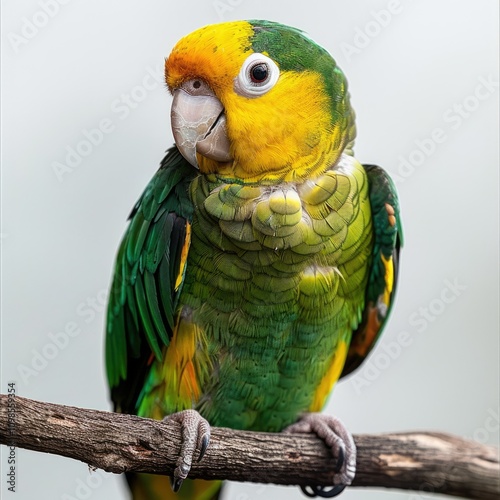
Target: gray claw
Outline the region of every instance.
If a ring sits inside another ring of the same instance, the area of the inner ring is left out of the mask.
[[[286,428],[284,432],[301,433],[313,433],[320,437],[331,450],[334,457],[336,457],[336,465],[334,469],[333,482],[335,486],[331,489],[321,486],[314,486],[300,487],[305,495],[311,497],[319,496],[325,498],[330,498],[336,496],[342,492],[346,486],[351,484],[354,478],[356,469],[356,447],[352,436],[346,428],[338,418],[332,416],[315,413],[306,414],[296,423]]]
[[[196,410],[185,410],[168,416],[163,420],[172,420],[178,422],[181,426],[182,438],[180,451],[173,477],[171,479],[171,485],[174,492],[178,492],[183,482],[187,477],[197,450],[199,450],[197,461],[201,461],[209,444],[210,438],[210,426],[207,420],[202,417]]]

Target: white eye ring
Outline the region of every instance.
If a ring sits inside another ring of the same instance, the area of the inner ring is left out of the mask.
[[[273,60],[261,53],[253,53],[244,62],[236,79],[234,84],[236,92],[241,95],[252,98],[261,96],[270,90],[276,83],[280,74],[279,68]]]

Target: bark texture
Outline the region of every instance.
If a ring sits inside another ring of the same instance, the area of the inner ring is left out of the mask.
[[[164,474],[172,474],[180,445],[180,425],[174,422],[166,423],[134,416],[46,403],[23,398],[0,395],[0,444],[55,454],[86,462],[92,467],[115,473],[130,471]],[[423,432],[404,433],[354,436],[358,448],[357,471],[353,486],[396,488],[477,499],[500,499],[500,473],[498,449],[443,433]],[[221,428],[212,428],[211,442],[203,461],[193,464],[189,478],[220,479],[289,485],[330,485],[334,461],[321,441],[313,436],[250,432]]]

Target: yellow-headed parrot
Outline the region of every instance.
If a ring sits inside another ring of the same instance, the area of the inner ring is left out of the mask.
[[[380,167],[360,164],[352,155],[356,129],[345,76],[328,53],[298,29],[267,21],[230,22],[206,26],[181,39],[165,62],[166,81],[173,98],[171,117],[175,142],[131,213],[129,225],[118,252],[108,308],[106,347],[107,374],[116,411],[159,419],[172,417],[183,425],[184,443],[172,484],[176,492],[189,472],[191,461],[202,456],[209,443],[209,425],[260,431],[314,432],[330,446],[338,467],[332,473],[333,491],[313,485],[303,490],[307,495],[335,495],[354,479],[356,452],[351,435],[335,417],[318,414],[338,379],[355,369],[371,350],[387,319],[395,290],[401,234],[397,193],[389,177]],[[178,498],[165,484],[163,476],[127,475],[135,499]],[[186,479],[180,498],[218,498],[221,483]]]

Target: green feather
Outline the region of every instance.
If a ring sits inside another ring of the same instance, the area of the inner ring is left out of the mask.
[[[147,271],[144,274],[145,294],[150,313],[155,327],[161,341],[166,345],[169,343],[168,334],[163,319],[159,304],[157,290],[154,276],[151,272]]]
[[[188,193],[188,185],[197,174],[196,170],[183,159],[175,147],[168,152],[156,174],[131,212],[130,223],[117,255],[115,274],[111,288],[108,310],[106,345],[106,371],[115,406],[123,411],[134,411],[141,388],[142,377],[148,369],[148,362],[152,352],[157,360],[162,358],[164,347],[168,345],[174,326],[174,305],[182,289],[174,290],[175,281],[180,270],[181,254],[186,239],[186,220],[191,220],[193,209]]]
[[[388,174],[380,167],[373,165],[363,165],[368,177],[370,202],[372,215],[373,239],[372,255],[368,281],[366,289],[365,308],[361,313],[361,322],[353,333],[351,343],[362,346],[365,353],[362,357],[356,350],[349,353],[341,377],[346,376],[358,367],[375,345],[387,321],[394,302],[399,266],[399,252],[403,239],[399,203],[395,186]],[[386,259],[392,259],[394,273],[392,278],[393,286],[387,307],[381,300],[385,293],[387,285],[386,278],[386,269],[382,256]],[[377,310],[380,324],[378,330],[373,338],[366,337],[366,329],[369,319],[368,315],[373,309]],[[391,206],[394,213],[394,218],[392,222],[386,207]],[[354,272],[348,280],[356,280]],[[350,271],[359,272],[353,267]]]
[[[326,94],[330,97],[330,105],[332,122],[347,132],[349,144],[354,140],[355,135],[354,114],[351,107],[347,90],[347,80],[331,55],[323,48],[310,39],[305,33],[300,30],[276,23],[262,20],[251,20],[249,24],[253,25],[254,35],[250,40],[252,49],[256,52],[268,53],[270,57],[278,63],[281,71],[315,71],[322,76]]]
[[[135,286],[135,296],[143,327],[149,344],[158,361],[162,359],[162,354],[150,314],[148,304],[148,300],[144,289],[142,276],[138,276]]]

